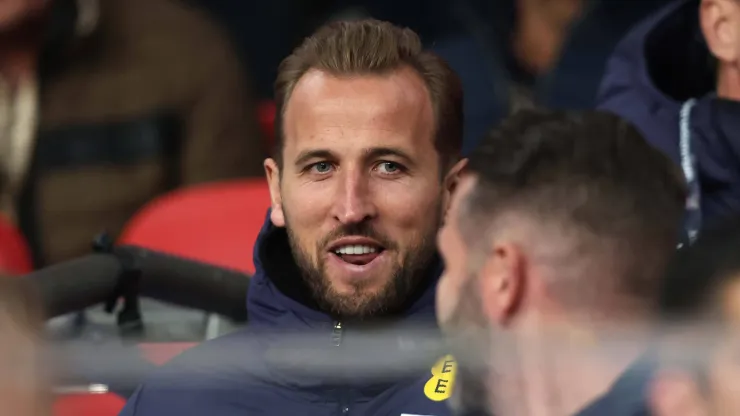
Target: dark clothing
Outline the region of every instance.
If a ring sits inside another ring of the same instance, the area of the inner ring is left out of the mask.
[[[291,255],[285,229],[273,227],[268,219],[259,236],[254,253],[256,272],[252,280],[247,298],[249,324],[245,329],[209,342],[188,351],[168,364],[138,389],[123,411],[121,416],[196,415],[220,416],[225,415],[300,415],[311,416],[344,415],[398,416],[402,414],[432,415],[439,416],[448,414],[445,401],[452,381],[439,383],[440,373],[451,370],[454,364],[449,363],[426,374],[417,373],[391,377],[380,375],[370,377],[341,366],[332,374],[319,374],[309,367],[322,357],[330,355],[333,363],[352,358],[351,352],[358,348],[368,347],[358,337],[362,332],[358,327],[338,322],[306,302],[307,292]],[[430,273],[428,281],[396,320],[387,326],[398,329],[434,325],[434,288],[442,267],[438,263]],[[386,372],[382,358],[386,351],[397,350],[402,337],[394,339],[381,339],[371,349],[377,356],[377,367]],[[286,348],[295,348],[292,365],[275,358]],[[293,343],[288,335],[300,335]],[[433,362],[429,362],[426,371],[432,368]]]
[[[548,108],[585,110],[593,108],[600,82],[607,64],[608,59],[618,42],[636,23],[672,1],[670,0],[643,0],[630,2],[629,7],[625,7],[625,0],[590,0],[585,3],[583,17],[575,21],[562,47],[562,51],[553,68],[537,81],[537,98],[539,103]]]
[[[608,392],[575,415],[578,416],[649,416],[647,393],[648,386],[655,368],[655,361],[649,356],[645,356],[637,361],[621,375]]]
[[[481,44],[469,36],[451,36],[433,44],[431,50],[446,60],[460,78],[464,93],[464,133],[462,155],[469,155],[489,130],[494,125],[506,115],[507,103],[500,99],[502,95],[501,89],[507,83],[498,83],[491,75],[493,71],[489,66],[487,60],[483,58],[487,52],[483,48]]]
[[[651,144],[666,154],[678,164],[682,162],[680,146],[681,136],[681,111],[687,100],[698,99],[687,117],[689,142],[693,153],[700,192],[701,215],[705,224],[740,209],[740,134],[740,103],[714,98],[714,71],[709,53],[698,25],[699,2],[695,0],[680,0],[663,9],[638,25],[621,41],[610,60],[599,93],[598,108],[616,113],[633,123]]]

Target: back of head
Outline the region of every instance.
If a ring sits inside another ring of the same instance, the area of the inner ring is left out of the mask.
[[[331,22],[308,38],[281,63],[274,89],[277,114],[275,123],[276,141],[274,156],[280,166],[282,159],[281,155],[284,142],[283,116],[293,90],[303,75],[312,70],[322,71],[337,77],[370,76],[383,76],[407,67],[414,70],[424,82],[430,97],[435,115],[436,128],[435,145],[443,159],[456,159],[461,150],[463,118],[462,109],[463,92],[460,80],[444,60],[430,52],[423,50],[421,40],[412,30],[395,26],[390,23],[371,19]]]
[[[629,308],[635,300],[645,307],[653,299],[660,275],[676,245],[685,203],[685,187],[682,175],[670,160],[647,144],[635,128],[615,115],[597,112],[562,112],[527,110],[513,115],[490,133],[471,157],[469,166],[477,181],[462,211],[461,228],[468,236],[482,235],[481,224],[490,224],[487,234],[492,239],[508,235],[514,229],[527,229],[529,238],[521,244],[528,251],[529,259],[542,272],[549,294],[566,308],[594,311],[612,306]]]

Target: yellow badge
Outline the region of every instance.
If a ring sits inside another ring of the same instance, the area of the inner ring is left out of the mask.
[[[447,355],[437,362],[431,370],[432,376],[426,383],[424,387],[424,392],[427,398],[433,401],[442,401],[447,399],[451,396],[457,364],[452,355]]]

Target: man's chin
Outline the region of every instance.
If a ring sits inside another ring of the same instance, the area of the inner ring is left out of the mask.
[[[359,284],[355,282],[347,282],[343,279],[338,279],[330,282],[330,290],[325,295],[325,302],[333,309],[335,313],[348,318],[366,318],[374,315],[386,307],[387,300],[386,289],[388,282],[367,280]]]
[[[346,304],[352,303],[355,304],[367,304],[374,303],[373,300],[380,298],[382,296],[385,285],[373,282],[372,284],[367,284],[370,282],[363,282],[363,284],[356,284],[348,283],[345,281],[335,281],[331,283],[331,297]]]

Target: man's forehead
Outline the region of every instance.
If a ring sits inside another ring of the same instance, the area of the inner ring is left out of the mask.
[[[304,105],[314,109],[328,108],[357,100],[380,103],[379,107],[388,111],[411,104],[415,107],[424,107],[424,104],[430,104],[425,84],[417,73],[409,68],[402,68],[397,70],[382,74],[364,74],[340,76],[336,76],[323,71],[311,70],[302,76],[296,84],[288,101],[288,109],[293,106]]]
[[[310,71],[298,82],[288,103],[284,120],[286,147],[292,147],[300,153],[302,147],[345,146],[364,140],[374,141],[376,145],[390,147],[406,147],[410,152],[428,140],[431,145],[434,127],[433,112],[423,84],[415,75],[399,72],[381,76],[359,76],[339,78],[319,71]]]

